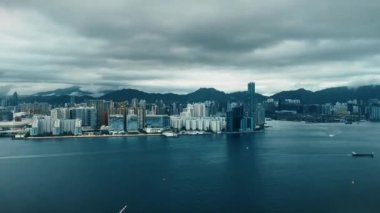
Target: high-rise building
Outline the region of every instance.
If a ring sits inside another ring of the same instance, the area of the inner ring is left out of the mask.
[[[119,114],[111,114],[110,116],[109,114],[108,125],[108,130],[111,132],[121,132],[125,131],[124,123],[125,125],[124,116],[125,115]]]
[[[255,84],[254,82],[250,82],[248,85],[248,93],[249,99],[248,116],[251,117],[255,117],[256,110],[256,106],[255,91]]]
[[[18,95],[17,92],[14,92],[12,97],[12,101],[10,102],[12,102],[12,106],[18,106],[18,101],[19,103],[18,99]]]
[[[371,104],[369,108],[369,120],[372,121],[380,121],[380,104]]]
[[[240,121],[240,131],[243,132],[251,132],[255,130],[255,121],[254,117],[243,117]]]
[[[55,120],[56,119],[69,119],[70,117],[70,108],[53,108],[55,109],[51,109],[51,118]]]
[[[227,131],[230,132],[239,132],[241,128],[241,121],[243,117],[244,113],[244,109],[243,106],[237,106],[233,108],[232,109],[232,110],[228,112],[227,113]]]
[[[143,129],[145,124],[146,114],[146,109],[144,108],[138,107],[140,108],[137,108],[138,123],[138,127],[139,129]]]
[[[18,109],[18,111],[23,112],[24,112],[35,115],[50,115],[50,111],[51,107],[48,103],[39,102],[41,103],[29,103],[19,104]]]
[[[133,114],[128,114],[126,118],[126,128],[127,132],[132,133],[130,132],[134,133],[132,132],[138,132],[138,116]]]
[[[79,135],[82,133],[81,130],[81,121],[78,119],[59,119],[55,120],[51,120],[53,121],[52,134],[55,135]]]
[[[87,102],[87,105],[91,107],[96,107],[97,119],[96,118],[97,125],[96,125],[98,128],[104,125],[108,125],[108,116],[113,109],[113,103],[112,101],[98,100],[91,100]]]
[[[131,101],[131,107],[136,108],[138,107],[138,99],[137,98],[133,98]]]
[[[193,117],[206,117],[206,107],[205,103],[197,103],[193,104]]]
[[[246,108],[248,112],[244,113],[245,116],[241,119],[240,124],[240,131],[243,132],[251,132],[255,130],[257,118],[256,102],[255,95],[255,84],[254,82],[250,82],[248,85],[248,105]]]
[[[92,129],[95,129],[97,126],[97,111],[95,107],[76,107],[74,108],[70,108],[70,119],[80,119],[82,122],[82,126],[84,127],[88,127]]]
[[[258,125],[262,127],[264,127],[265,121],[265,107],[261,104],[257,104],[256,111],[257,109],[256,115],[257,113],[256,119],[257,117],[256,123],[255,121],[256,125]]]
[[[170,128],[170,117],[167,115],[147,115],[146,118],[145,127],[150,128],[157,128],[166,129]]]
[[[12,121],[13,119],[13,112],[9,110],[5,109],[0,109],[0,121]]]
[[[30,135],[33,136],[49,135],[52,134],[52,130],[54,122],[53,121],[50,116],[34,116],[32,122],[32,126],[30,129]]]

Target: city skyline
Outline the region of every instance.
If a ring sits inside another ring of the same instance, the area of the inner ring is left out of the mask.
[[[205,86],[228,92],[244,90],[246,81],[255,81],[258,85],[256,90],[263,94],[272,94],[278,91],[305,88],[313,91],[336,86],[354,86],[380,83],[378,50],[380,46],[379,35],[378,11],[380,4],[376,1],[357,2],[353,1],[324,1],[312,2],[297,0],[283,2],[273,1],[206,1],[196,5],[190,1],[178,3],[170,0],[157,2],[125,1],[59,1],[49,1],[49,5],[40,0],[6,0],[0,2],[0,47],[3,51],[0,55],[0,94],[17,91],[21,94],[32,93],[77,85],[89,91],[107,90],[111,88],[132,88],[147,91],[186,93]]]

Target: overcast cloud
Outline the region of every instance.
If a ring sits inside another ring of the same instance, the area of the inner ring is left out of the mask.
[[[77,85],[92,91],[105,89],[134,88],[146,91],[169,92],[187,92],[202,87],[213,87],[228,92],[244,90],[248,81],[256,81],[258,93],[270,94],[282,90],[296,89],[302,87],[313,90],[342,85],[355,86],[369,84],[380,84],[380,1],[376,0],[328,0],[312,1],[290,0],[218,0],[188,1],[166,0],[148,1],[102,0],[0,0],[0,93],[17,91],[22,94],[30,94],[35,92]]]

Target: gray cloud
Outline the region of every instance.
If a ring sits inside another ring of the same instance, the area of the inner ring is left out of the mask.
[[[333,86],[380,83],[379,57],[380,45],[380,27],[379,16],[380,2],[373,0],[362,2],[350,0],[329,1],[325,0],[312,2],[300,0],[280,1],[270,0],[240,1],[226,1],[207,0],[197,4],[192,1],[177,1],[171,0],[149,1],[100,0],[62,1],[26,0],[1,0],[0,5],[0,47],[3,51],[0,55],[0,85],[16,81],[19,86],[13,86],[11,91],[29,87],[26,91],[45,89],[40,83],[46,83],[47,87],[56,87],[64,85],[79,85],[93,89],[94,85],[101,87],[117,88],[125,86],[152,91],[189,91],[202,86],[213,87],[229,91],[244,89],[247,81],[257,81],[259,91],[266,94],[283,89],[293,89],[303,85],[311,89],[318,89],[329,86]]]

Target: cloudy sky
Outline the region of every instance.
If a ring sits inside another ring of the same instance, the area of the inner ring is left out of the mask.
[[[380,84],[380,0],[321,0],[317,1],[285,0],[208,0],[196,1],[160,0],[48,0],[0,0],[0,94],[9,93],[16,90],[22,94],[30,94],[35,92],[78,85],[88,91],[123,88],[137,88],[145,91],[172,92],[185,93],[201,87],[213,87],[227,92],[244,90],[248,81],[256,81],[258,92],[268,95],[281,90],[297,89],[301,87],[312,90],[344,85],[353,86],[368,84]]]

